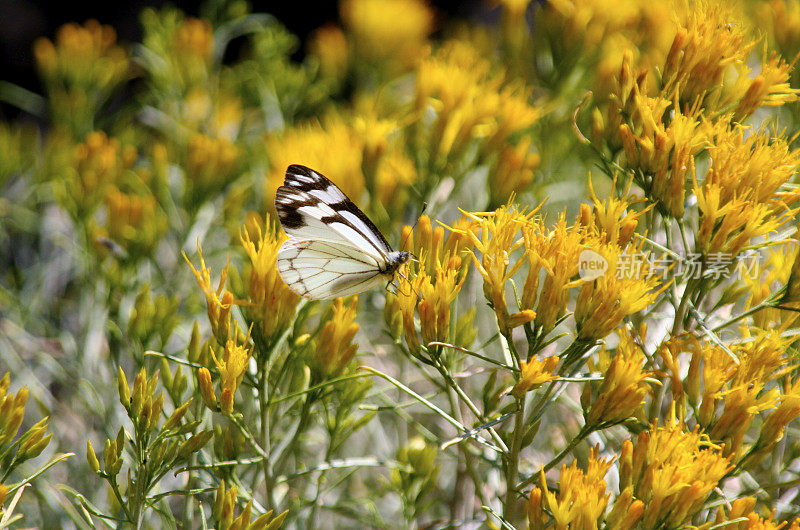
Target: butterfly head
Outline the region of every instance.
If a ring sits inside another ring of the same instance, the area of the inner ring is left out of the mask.
[[[394,276],[394,273],[398,270],[401,265],[409,260],[412,256],[410,252],[404,251],[392,251],[388,256],[386,269],[384,273],[388,275]]]

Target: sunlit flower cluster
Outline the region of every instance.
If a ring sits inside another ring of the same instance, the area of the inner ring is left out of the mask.
[[[74,23],[66,24],[59,29],[54,43],[46,38],[39,38],[34,45],[34,54],[38,68],[47,88],[54,120],[60,125],[67,126],[74,133],[80,136],[92,130],[96,113],[117,85],[128,75],[129,61],[128,53],[116,43],[116,32],[112,27],[100,24],[95,20],[89,20],[82,26]]]
[[[118,138],[109,138],[104,132],[91,132],[83,142],[73,148],[73,167],[63,168],[64,173],[62,179],[56,183],[56,192],[65,209],[77,218],[88,218],[97,208],[114,185],[119,184],[125,173],[133,168],[137,157],[137,149],[130,145],[123,145]]]
[[[539,158],[529,152],[531,147],[527,142],[514,143],[514,137],[533,126],[542,114],[542,110],[530,103],[529,89],[519,83],[508,82],[501,73],[493,71],[491,63],[484,58],[476,48],[464,41],[449,41],[441,50],[423,58],[417,66],[414,108],[420,115],[420,122],[416,125],[414,141],[427,152],[429,168],[433,171],[452,170],[464,161],[464,156],[475,156],[470,149],[474,145],[480,158],[491,158],[499,152],[501,158],[494,163],[490,172],[491,193],[495,205],[505,201],[513,191],[522,191],[532,180],[532,171],[538,166]],[[501,191],[510,193],[500,196]]]
[[[331,304],[321,329],[311,347],[312,351],[310,362],[312,369],[323,379],[334,377],[342,373],[356,354],[359,345],[353,342],[360,325],[355,321],[358,298],[354,296],[348,305],[342,298],[338,298]]]
[[[596,528],[597,522],[603,518],[610,496],[605,478],[612,464],[612,459],[600,458],[596,447],[591,451],[585,471],[579,468],[576,460],[570,466],[562,465],[557,489],[551,491],[542,471],[540,479],[541,486],[533,489],[530,493],[526,508],[529,526],[531,530],[547,529],[547,519],[544,514],[544,508],[551,514],[554,526],[558,528]]]
[[[628,329],[618,333],[620,341],[610,360],[601,355],[606,366],[600,366],[603,376],[595,397],[590,397],[584,405],[586,424],[591,425],[615,424],[633,416],[638,412],[650,390],[646,378],[651,375],[644,369],[645,357],[640,346],[636,342]],[[587,391],[591,392],[591,385],[584,387],[584,397]]]
[[[410,66],[419,54],[433,28],[433,13],[423,0],[345,0],[340,3],[340,14],[344,25],[353,39],[351,46],[355,54],[355,59],[378,64],[382,68],[398,69]]]
[[[241,243],[249,259],[249,275],[245,274],[245,288],[247,303],[243,309],[249,320],[255,323],[255,332],[259,333],[267,346],[271,346],[277,338],[290,324],[300,299],[283,281],[279,276],[276,263],[277,252],[285,238],[273,224],[262,231],[260,224],[256,224],[252,237],[248,230],[242,230]]]
[[[782,436],[787,423],[796,417],[796,385],[785,378],[795,367],[785,355],[790,340],[773,331],[761,331],[730,347],[688,338],[673,342],[669,347],[673,360],[683,350],[691,353],[686,377],[673,393],[680,407],[684,392],[694,413],[694,419],[705,431],[713,442],[723,444],[723,454],[729,455],[735,464],[753,466],[763,457],[765,447],[772,447]],[[769,421],[761,424],[761,431],[755,444],[747,445],[756,439],[751,429],[762,411],[769,411]],[[670,366],[674,386],[679,378],[680,364],[673,361]],[[784,381],[785,393],[775,383]]]
[[[634,498],[643,502],[645,507],[639,521],[643,528],[654,528],[657,523],[675,526],[685,523],[702,506],[711,490],[715,488],[731,467],[727,458],[697,430],[689,431],[681,422],[668,420],[662,425],[654,424],[650,430],[640,433],[636,442],[627,441],[623,443],[620,459],[620,489],[622,493],[630,488]]]
[[[406,268],[397,285],[397,292],[393,299],[394,311],[402,316],[402,327],[407,346],[415,353],[419,352],[421,344],[425,346],[432,342],[448,342],[452,339],[451,332],[451,310],[466,278],[466,270],[462,256],[471,246],[469,235],[473,223],[464,218],[456,225],[461,229],[453,229],[446,239],[443,226],[432,227],[430,218],[423,216],[417,221],[416,232],[409,226],[404,227],[402,234],[404,248],[418,256],[418,263]],[[419,316],[420,334],[416,331],[415,314]]]

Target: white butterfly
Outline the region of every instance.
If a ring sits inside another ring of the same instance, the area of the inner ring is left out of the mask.
[[[277,267],[282,280],[297,294],[310,299],[329,299],[358,293],[392,280],[399,267],[411,257],[409,252],[393,250],[384,237],[364,213],[334,184],[321,174],[302,165],[290,165],[287,170],[284,184],[276,192],[275,205],[283,228],[290,238],[283,243],[277,254]]]

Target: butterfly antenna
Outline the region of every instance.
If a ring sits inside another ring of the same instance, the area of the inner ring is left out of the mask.
[[[418,223],[421,217],[427,209],[428,203],[424,202],[417,218],[411,228],[411,231],[406,235],[406,239],[402,240],[401,248],[404,248],[407,240],[408,235],[412,234]],[[418,262],[419,261],[412,251],[411,255],[413,256],[414,261]]]

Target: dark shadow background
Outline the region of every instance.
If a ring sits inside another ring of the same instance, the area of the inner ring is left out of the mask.
[[[52,40],[58,27],[68,22],[82,23],[91,18],[115,28],[119,42],[126,43],[137,42],[141,37],[139,15],[143,8],[173,5],[190,15],[198,16],[200,2],[196,0],[107,0],[99,3],[82,0],[62,0],[58,2],[39,0],[0,0],[0,80],[9,81],[37,93],[42,93],[35,70],[32,53],[32,43],[37,37],[44,36]],[[265,12],[273,14],[292,32],[304,41],[313,30],[329,22],[338,22],[338,3],[334,1],[306,2],[251,0],[252,12]],[[461,1],[445,0],[429,1],[439,19],[450,18],[469,18],[486,9],[486,4],[478,0]],[[6,105],[0,103],[0,119],[15,119],[17,111]],[[298,53],[298,58],[302,58],[302,46]]]

